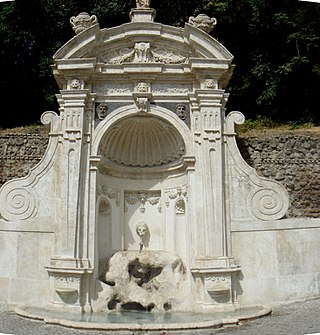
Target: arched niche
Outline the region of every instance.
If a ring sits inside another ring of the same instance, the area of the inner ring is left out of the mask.
[[[187,169],[190,165],[190,155],[192,148],[189,129],[174,113],[164,108],[152,107],[150,113],[138,113],[136,107],[128,106],[115,111],[98,125],[94,141],[96,153],[99,158],[97,180],[98,189],[108,198],[111,208],[111,220],[112,250],[138,250],[140,241],[136,233],[136,226],[138,222],[146,222],[150,231],[150,241],[145,247],[151,250],[160,250],[175,249],[175,240],[169,230],[174,229],[175,221],[173,210],[175,203],[169,208],[166,203],[167,190],[179,189],[187,183]]]

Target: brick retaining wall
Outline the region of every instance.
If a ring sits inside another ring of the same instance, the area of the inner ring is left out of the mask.
[[[249,165],[255,168],[260,175],[272,178],[280,182],[285,186],[289,193],[291,205],[288,214],[289,217],[307,217],[320,218],[320,138],[300,135],[291,135],[280,135],[268,137],[254,138],[247,138],[241,137],[237,139],[240,151]],[[15,177],[21,177],[27,175],[29,169],[38,163],[45,152],[48,142],[47,136],[35,134],[2,134],[0,137],[0,186],[5,182]]]

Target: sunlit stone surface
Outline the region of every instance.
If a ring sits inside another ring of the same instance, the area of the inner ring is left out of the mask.
[[[277,182],[260,176],[246,164],[239,153],[235,139],[235,125],[245,121],[240,112],[224,113],[229,94],[224,91],[233,71],[232,56],[219,42],[202,30],[206,24],[214,25],[217,21],[202,15],[192,19],[182,29],[154,23],[155,12],[148,1],[137,1],[137,7],[131,10],[131,22],[118,27],[101,30],[96,17],[84,12],[70,20],[77,34],[54,54],[53,72],[60,89],[58,96],[59,114],[50,111],[43,114],[42,122],[50,127],[48,149],[39,164],[25,177],[7,182],[0,190],[0,301],[14,307],[23,305],[45,311],[50,315],[85,313],[86,317],[102,311],[107,319],[120,311],[147,311],[151,315],[181,312],[209,314],[224,312],[232,313],[246,306],[301,299],[318,295],[320,273],[319,220],[285,219],[289,203],[287,191]]]

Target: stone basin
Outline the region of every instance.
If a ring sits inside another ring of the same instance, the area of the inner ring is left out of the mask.
[[[252,307],[244,308],[231,312],[203,313],[181,312],[151,313],[139,311],[113,311],[106,314],[102,313],[83,314],[79,313],[67,313],[35,308],[20,308],[15,311],[20,316],[41,320],[49,324],[56,324],[69,327],[84,329],[109,330],[117,330],[119,335],[121,331],[126,331],[139,330],[144,331],[175,330],[184,330],[184,334],[197,329],[208,329],[236,325],[241,321],[261,317],[271,313],[271,309],[267,307],[256,306]]]

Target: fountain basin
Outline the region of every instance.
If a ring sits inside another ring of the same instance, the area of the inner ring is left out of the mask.
[[[49,324],[57,324],[63,326],[82,329],[103,330],[115,330],[119,331],[132,330],[152,331],[163,330],[187,330],[217,328],[225,326],[237,325],[240,321],[262,317],[271,313],[271,308],[259,306],[254,306],[228,312],[206,313],[179,312],[155,313],[136,311],[115,311],[108,313],[94,313],[90,314],[70,313],[59,312],[55,311],[28,307],[20,308],[15,311],[18,315],[34,319],[41,320]]]

